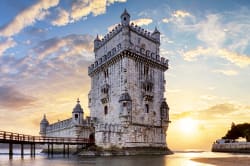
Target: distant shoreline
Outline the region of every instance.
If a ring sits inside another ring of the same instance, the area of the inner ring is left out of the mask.
[[[250,156],[248,157],[228,157],[212,158],[196,158],[190,159],[193,161],[202,163],[213,164],[219,166],[236,166],[234,165],[241,166],[249,166]]]

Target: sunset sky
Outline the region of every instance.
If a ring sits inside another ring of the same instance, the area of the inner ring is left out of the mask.
[[[172,122],[169,127],[167,139],[169,147],[174,150],[193,149],[202,149],[209,150],[214,140],[223,136],[230,127],[232,122],[239,123],[250,121],[250,0],[244,0],[108,0],[104,1],[96,0],[45,0],[38,1],[31,0],[1,0],[0,8],[0,129],[28,134],[38,135],[40,120],[45,112],[50,123],[69,118],[79,96],[86,115],[90,114],[87,103],[90,86],[90,79],[87,74],[87,67],[94,60],[93,51],[93,40],[96,35],[104,36],[112,26],[120,22],[120,15],[125,8],[130,13],[132,22],[150,31],[157,27],[161,33],[161,56],[168,58],[170,67],[166,74],[166,96],[170,109],[170,118]]]

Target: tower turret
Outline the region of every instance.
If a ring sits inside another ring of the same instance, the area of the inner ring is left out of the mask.
[[[130,122],[131,118],[132,104],[132,100],[128,92],[126,91],[123,93],[122,93],[119,99],[120,107],[121,108],[119,117],[121,121],[122,124],[128,124]]]
[[[161,125],[164,127],[168,127],[168,123],[170,122],[169,119],[169,107],[166,101],[164,100],[166,99],[164,99],[161,104],[160,109],[161,121]]]
[[[160,33],[157,28],[156,26],[155,29],[153,33],[152,32],[152,36],[156,41],[160,42]]]
[[[46,115],[44,114],[43,118],[40,123],[40,130],[39,134],[42,136],[46,136],[46,129],[49,124],[48,120],[46,119]]]
[[[79,97],[77,100],[77,103],[72,112],[72,121],[75,125],[79,125],[83,124],[83,119],[84,113],[82,107],[81,108]]]
[[[126,8],[123,13],[122,13],[120,17],[121,19],[121,24],[124,26],[128,26],[130,22],[130,15],[127,11]]]
[[[98,35],[97,35],[94,41],[94,51],[100,47],[101,41]]]

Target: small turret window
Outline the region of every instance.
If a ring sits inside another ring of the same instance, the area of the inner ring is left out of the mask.
[[[107,115],[108,113],[108,106],[105,106],[104,109],[104,115]]]
[[[124,21],[126,21],[126,17],[124,17]]]
[[[75,114],[75,119],[78,119],[78,114]]]
[[[108,69],[105,69],[104,73],[104,77],[107,78],[109,77]]]
[[[149,105],[147,104],[145,104],[145,113],[149,113]]]

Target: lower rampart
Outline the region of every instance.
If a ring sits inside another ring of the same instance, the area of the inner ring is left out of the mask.
[[[237,142],[235,143],[214,143],[212,147],[212,151],[215,152],[223,152],[240,153],[250,153],[250,142]]]

